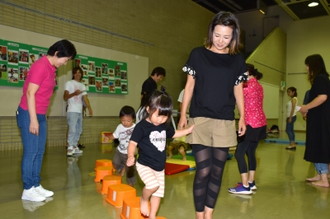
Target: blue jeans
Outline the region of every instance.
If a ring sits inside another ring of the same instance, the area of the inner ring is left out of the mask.
[[[40,175],[43,157],[45,150],[46,141],[47,133],[47,123],[46,116],[42,114],[37,114],[37,119],[39,123],[39,135],[32,134],[29,130],[30,124],[30,119],[29,112],[19,107],[16,114],[17,122],[19,129],[20,127],[22,141],[23,145],[23,154],[21,166],[22,171],[23,189],[29,189],[33,186],[38,187],[41,179]]]
[[[67,123],[69,128],[68,133],[68,138],[67,143],[68,141],[68,146],[77,146],[78,144],[79,139],[82,132],[82,113],[71,112],[67,112]]]
[[[329,163],[314,163],[315,168],[318,174],[327,174],[329,173],[328,164]]]
[[[295,142],[294,124],[296,120],[296,116],[293,116],[291,121],[290,124],[287,120],[286,125],[286,132],[288,136],[290,143],[293,142]]]

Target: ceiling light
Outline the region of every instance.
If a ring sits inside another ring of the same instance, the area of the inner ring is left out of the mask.
[[[312,2],[308,4],[308,7],[315,7],[319,5],[319,3],[317,2]]]

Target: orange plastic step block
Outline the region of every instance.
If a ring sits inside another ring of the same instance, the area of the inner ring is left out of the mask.
[[[143,217],[145,216],[141,215],[140,208],[140,197],[133,197],[135,198],[124,199],[123,204],[122,210],[120,215],[121,219],[145,219],[149,217]],[[155,218],[160,219],[165,219],[167,218],[158,216]]]
[[[122,180],[122,177],[117,175],[108,175],[104,177],[102,181],[102,185],[101,194],[108,194],[108,188],[110,185],[114,185],[121,184]]]
[[[121,219],[144,219],[147,217],[143,217],[141,214],[140,209],[140,197],[133,197],[135,198],[125,199],[124,198],[122,210],[120,215]]]
[[[112,160],[104,159],[98,159],[100,160],[96,160],[95,164],[95,168],[96,168],[100,166],[109,166],[113,167]]]
[[[136,189],[126,184],[118,184],[116,185],[110,185],[108,188],[108,192],[107,196],[106,201],[116,207],[122,207],[124,199],[131,199],[136,197]]]
[[[96,172],[94,181],[97,182],[98,182],[102,181],[104,177],[108,175],[112,175],[113,169],[111,166],[101,166],[96,168]]]

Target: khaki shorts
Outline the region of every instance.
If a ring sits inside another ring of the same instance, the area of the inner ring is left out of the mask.
[[[214,119],[202,117],[198,117],[194,118],[189,118],[189,125],[195,125],[192,133],[187,136],[187,142],[191,144],[200,144],[205,146],[218,147],[231,147],[237,145],[237,136],[236,131],[235,120],[226,120]]]

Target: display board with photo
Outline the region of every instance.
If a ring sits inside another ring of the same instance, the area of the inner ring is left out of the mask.
[[[47,54],[48,49],[46,48],[16,42],[0,39],[0,86],[15,86],[19,87],[23,86],[25,80],[28,72],[32,63],[33,63],[39,58]]]
[[[73,63],[74,67],[78,66],[82,68],[83,74],[82,83],[84,83],[86,87],[88,92],[102,93],[107,94],[128,94],[128,84],[127,67],[127,63],[124,62],[102,59],[78,54],[75,59]]]

